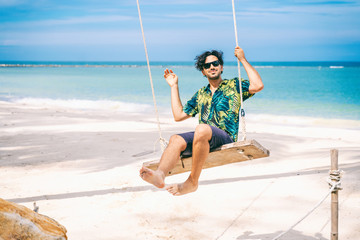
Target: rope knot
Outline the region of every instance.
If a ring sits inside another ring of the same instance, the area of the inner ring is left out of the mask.
[[[345,171],[339,170],[330,170],[329,172],[329,176],[327,180],[328,183],[330,188],[334,190],[331,191],[334,192],[338,190],[342,190],[341,183],[341,178],[344,172]]]
[[[156,145],[159,141],[160,142],[160,146],[163,153],[164,151],[168,145],[168,142],[162,137],[160,137],[154,144],[154,152],[156,152]]]
[[[168,142],[162,137],[159,138],[159,139],[161,147],[162,152],[164,152],[164,151],[168,145]]]

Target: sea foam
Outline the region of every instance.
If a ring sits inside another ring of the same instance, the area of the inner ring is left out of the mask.
[[[148,113],[153,111],[153,107],[148,104],[130,103],[117,101],[105,100],[93,100],[71,99],[67,100],[61,99],[37,98],[22,98],[13,100],[13,102],[26,105],[28,104],[33,106],[44,107],[54,107],[74,109],[81,110],[91,110],[98,111],[96,110],[108,111],[112,111],[128,113]]]

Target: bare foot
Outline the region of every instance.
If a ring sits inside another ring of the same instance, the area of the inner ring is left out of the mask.
[[[145,181],[159,188],[163,188],[165,185],[164,181],[165,175],[160,171],[154,171],[148,168],[144,167],[143,166],[140,170],[140,177]]]
[[[175,184],[167,186],[166,189],[168,192],[175,196],[178,196],[190,193],[196,191],[198,187],[198,184],[193,183],[191,180],[187,179],[184,183],[180,184]]]

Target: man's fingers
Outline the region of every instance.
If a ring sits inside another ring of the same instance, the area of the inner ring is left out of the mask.
[[[166,79],[169,74],[169,70],[167,68],[164,72],[164,79],[165,77]]]
[[[170,76],[168,75],[174,76],[175,75],[172,70],[166,69],[164,72],[164,78],[166,78]]]

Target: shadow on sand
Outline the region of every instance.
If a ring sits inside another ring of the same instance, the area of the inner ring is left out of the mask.
[[[86,191],[68,193],[64,193],[45,195],[34,196],[21,198],[7,199],[5,200],[17,203],[31,202],[45,200],[54,200],[84,197],[96,196],[101,195],[121,193],[134,192],[139,192],[151,190],[152,191],[163,191],[160,189],[158,189],[151,185],[146,186],[134,186],[119,188],[113,188],[100,190]],[[209,180],[200,181],[199,185],[205,185],[225,183],[242,181],[249,180],[269,179],[274,178],[289,177],[299,175],[305,175],[322,174],[328,172],[327,166],[325,167],[320,167],[315,169],[307,170],[307,169],[296,172],[292,172],[284,173],[255,176],[240,177],[232,178],[228,178]],[[348,171],[360,171],[360,163],[353,163],[351,164],[343,164],[339,166],[342,170]]]
[[[283,232],[280,231],[274,232],[275,233],[263,234],[254,234],[250,231],[246,231],[241,235],[236,238],[236,240],[270,240],[276,237]],[[328,240],[328,238],[326,238],[320,233],[316,233],[314,237],[312,236],[305,235],[298,231],[292,230],[290,231],[284,235],[282,239],[301,240]]]

